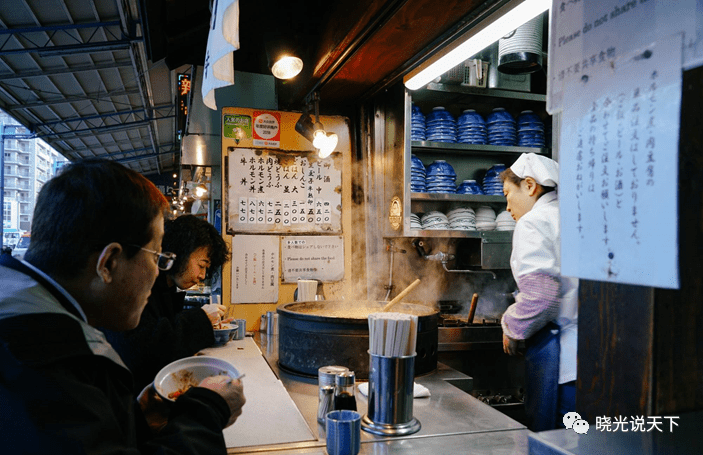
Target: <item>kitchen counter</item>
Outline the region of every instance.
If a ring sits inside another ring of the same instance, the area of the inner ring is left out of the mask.
[[[461,389],[469,390],[473,384],[471,378],[440,363],[437,370],[429,374],[415,378],[415,382],[421,384],[429,389],[431,396],[427,398],[416,398],[413,403],[413,414],[421,423],[421,430],[411,435],[393,437],[373,435],[361,430],[361,454],[430,454],[434,455],[446,453],[506,455],[511,454],[527,454],[528,436],[529,431],[521,424],[478,400]],[[277,336],[256,333],[253,340],[273,372],[280,381],[300,413],[290,412],[291,419],[302,417],[309,428],[308,438],[274,444],[262,444],[228,448],[230,454],[250,453],[265,454],[326,454],[324,427],[317,422],[318,387],[316,378],[303,377],[281,370],[277,364],[278,353]],[[267,413],[267,408],[248,398],[257,395],[255,388],[260,387],[258,379],[248,374],[244,380],[247,402],[243,412]],[[224,358],[236,364],[237,349],[242,350],[245,343],[251,343],[251,339],[230,342],[226,347],[207,350],[207,354]],[[358,411],[365,416],[367,409],[367,399],[357,391],[356,396]],[[267,420],[267,431],[271,432],[271,440],[276,440],[277,422],[273,418]]]

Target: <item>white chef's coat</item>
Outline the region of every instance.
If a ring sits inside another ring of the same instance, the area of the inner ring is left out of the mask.
[[[560,277],[561,287],[561,299],[558,316],[555,321],[560,327],[560,357],[559,384],[574,381],[576,377],[577,328],[578,310],[578,279],[561,276],[560,251],[560,221],[558,197],[556,191],[545,194],[539,198],[531,210],[521,217],[515,226],[510,263],[514,278],[519,283],[519,278],[529,274],[544,274]]]

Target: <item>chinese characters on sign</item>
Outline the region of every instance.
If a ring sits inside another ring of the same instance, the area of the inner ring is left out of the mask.
[[[232,251],[236,252],[232,257],[232,273],[231,298],[233,303],[274,303],[278,301],[279,263],[279,237],[262,235],[239,235],[232,238]]]
[[[681,36],[665,40],[620,60],[608,71],[591,71],[579,81],[567,86],[560,144],[560,201],[562,224],[562,271],[564,275],[589,279],[667,288],[679,288],[677,250],[678,113],[680,108],[681,70],[675,63],[681,56]]]
[[[341,197],[339,189],[341,185],[341,173],[334,159],[318,160],[310,161],[306,155],[282,155],[261,151],[239,148],[229,148],[229,179],[228,183],[229,199],[229,228],[239,232],[322,232],[333,233],[341,231]]]
[[[596,430],[603,432],[650,432],[654,431],[663,432],[667,430],[672,433],[679,424],[675,421],[681,417],[677,416],[631,416],[628,421],[628,416],[604,417],[596,416]]]
[[[553,114],[566,108],[566,86],[568,81],[577,80],[584,74],[591,75],[594,71],[605,72],[622,56],[651,43],[666,39],[675,34],[684,34],[683,55],[678,51],[679,60],[669,62],[680,69],[682,65],[690,67],[703,61],[703,11],[696,0],[680,0],[676,2],[665,0],[553,0],[550,21],[550,42],[548,70],[548,88],[547,111]]]
[[[316,279],[322,281],[341,281],[344,277],[344,248],[343,237],[337,236],[290,236],[283,237],[281,242],[283,277],[283,282],[294,282],[298,279]]]

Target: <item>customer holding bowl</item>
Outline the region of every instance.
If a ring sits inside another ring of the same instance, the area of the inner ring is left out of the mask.
[[[513,275],[518,287],[516,302],[507,309],[502,318],[504,352],[516,355],[518,340],[525,340],[527,347],[525,405],[529,428],[533,431],[549,430],[561,425],[563,415],[574,410],[575,398],[578,295],[578,280],[561,276],[560,251],[561,246],[559,205],[557,191],[559,176],[558,164],[549,158],[532,153],[521,155],[511,167],[500,174],[509,212],[516,221],[510,262]]]
[[[177,454],[226,453],[222,430],[237,418],[245,401],[241,382],[221,376],[209,378],[189,390],[175,402],[166,418],[155,401],[152,386],[147,386],[136,402],[131,373],[97,327],[105,327],[115,331],[133,329],[137,325],[165,254],[161,252],[164,212],[168,205],[164,197],[152,183],[139,174],[111,161],[93,160],[70,164],[43,186],[38,196],[33,217],[32,239],[24,260],[0,254],[0,443],[3,453],[50,454],[117,453],[126,454],[169,453]]]
[[[199,308],[184,309],[185,290],[201,283],[212,270],[221,266],[229,260],[230,254],[226,243],[215,227],[203,219],[192,215],[184,215],[165,222],[162,250],[175,253],[175,259],[169,267],[161,270],[151,291],[147,305],[136,328],[126,332],[106,331],[106,336],[134,374],[137,391],[150,383],[161,368],[175,360],[193,355],[202,349],[213,346],[215,342],[213,325],[219,323],[227,308],[222,305],[206,304]]]

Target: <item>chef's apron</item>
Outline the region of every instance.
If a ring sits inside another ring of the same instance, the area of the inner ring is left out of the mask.
[[[549,430],[556,428],[556,420],[558,400],[558,390],[560,346],[560,330],[557,324],[551,322],[526,341],[527,350],[525,355],[526,369],[526,380],[525,409],[528,428],[534,432]]]

